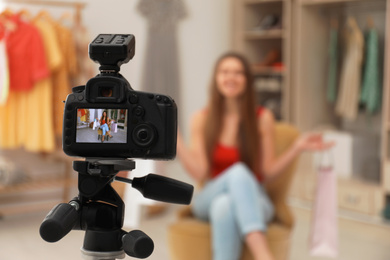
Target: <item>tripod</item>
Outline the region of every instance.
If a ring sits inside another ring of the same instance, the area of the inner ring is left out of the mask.
[[[125,254],[137,258],[146,258],[153,252],[154,246],[152,239],[139,229],[128,232],[122,230],[124,218],[124,202],[111,186],[111,182],[115,180],[129,183],[142,193],[144,197],[165,202],[183,204],[190,204],[193,192],[193,186],[176,180],[153,174],[131,180],[126,178],[116,177],[118,171],[135,169],[135,162],[127,159],[100,159],[88,158],[84,161],[73,161],[73,169],[78,172],[78,185],[79,195],[67,203],[58,204],[48,214],[43,221],[40,228],[40,235],[46,242],[57,242],[72,230],[85,230],[84,245],[81,250],[83,258],[89,260],[112,260],[125,258]]]

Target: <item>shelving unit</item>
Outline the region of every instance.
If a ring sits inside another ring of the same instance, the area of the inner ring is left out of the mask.
[[[366,20],[366,15],[372,15],[380,33],[380,54],[383,58],[383,99],[381,113],[372,118],[369,130],[378,136],[379,141],[376,149],[378,156],[379,181],[368,181],[352,173],[352,178],[338,178],[338,202],[340,208],[374,217],[380,216],[385,204],[386,199],[390,193],[390,122],[390,85],[388,73],[390,66],[390,43],[389,39],[390,27],[389,9],[390,1],[386,0],[296,0],[292,8],[294,18],[292,48],[292,75],[293,95],[291,104],[292,116],[292,122],[303,131],[317,129],[327,125],[335,126],[344,131],[345,123],[333,113],[335,107],[326,101],[326,94],[328,62],[328,47],[331,17],[339,17],[341,29],[346,17],[350,15],[355,16],[361,29],[365,29],[362,25]],[[312,201],[315,195],[316,175],[313,165],[313,158],[304,154],[297,172],[296,181],[292,188],[292,196],[303,200]]]
[[[390,78],[387,73],[390,68],[390,41],[388,37],[390,33],[390,0],[235,0],[233,7],[233,47],[247,56],[253,65],[253,71],[257,79],[267,78],[276,79],[281,82],[280,88],[265,88],[256,85],[260,103],[265,104],[264,100],[269,98],[279,100],[280,119],[293,123],[302,131],[321,129],[325,126],[334,126],[342,128],[347,126],[334,113],[334,107],[327,103],[326,98],[327,73],[328,65],[328,48],[330,25],[330,17],[344,17],[358,12],[361,25],[365,13],[375,13],[374,21],[379,25],[381,32],[380,40],[381,56],[383,56],[383,98],[381,114],[372,118],[371,124],[378,142],[375,154],[377,154],[379,176],[369,181],[352,173],[352,178],[338,178],[338,204],[342,209],[367,216],[378,217],[384,208],[386,200],[390,202]],[[316,175],[313,154],[303,154],[291,192],[292,197],[311,202],[315,196],[316,182]],[[272,66],[255,66],[266,59],[267,55],[276,48],[281,54],[281,61],[284,66],[278,69]],[[258,26],[262,19],[268,14],[274,14],[282,20],[280,27],[269,30],[260,30]],[[366,173],[371,173],[369,168]]]
[[[234,13],[233,26],[233,48],[247,56],[253,65],[253,70],[255,77],[255,83],[258,94],[258,103],[267,107],[273,111],[277,119],[290,120],[290,114],[289,105],[290,99],[290,45],[291,13],[291,0],[235,0],[233,6]],[[268,27],[264,26],[264,20],[271,15],[278,20],[277,25]],[[274,54],[274,59],[270,58]]]
[[[10,215],[20,214],[37,211],[50,210],[55,205],[62,202],[66,203],[69,201],[71,194],[77,187],[77,177],[72,168],[72,162],[74,158],[67,157],[61,150],[50,155],[49,158],[38,160],[32,160],[33,156],[22,163],[26,164],[27,162],[30,168],[41,167],[45,161],[50,160],[52,164],[56,164],[58,169],[52,171],[46,175],[36,179],[28,179],[24,181],[4,186],[0,186],[0,217]],[[23,159],[27,159],[24,155]],[[50,169],[54,168],[50,165]]]

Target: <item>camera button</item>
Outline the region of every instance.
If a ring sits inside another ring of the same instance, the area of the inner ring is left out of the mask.
[[[157,97],[156,95],[156,100],[159,101],[163,100],[162,99],[162,97],[158,95]]]
[[[144,108],[142,106],[138,106],[134,109],[134,113],[135,115],[140,117],[144,115]]]
[[[134,104],[138,103],[138,96],[134,94],[132,94],[129,98],[129,102],[132,104]]]
[[[65,144],[67,145],[71,145],[72,142],[71,142],[70,138],[65,138]]]
[[[65,132],[66,136],[71,136],[72,132],[72,130],[71,129],[67,129]]]
[[[84,96],[82,95],[78,95],[77,98],[80,102],[81,101],[84,99]]]

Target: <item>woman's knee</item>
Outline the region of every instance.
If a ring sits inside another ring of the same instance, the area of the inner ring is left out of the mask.
[[[213,221],[219,221],[224,218],[233,218],[233,212],[232,203],[230,198],[229,195],[225,194],[219,196],[212,201],[210,211],[210,219]]]

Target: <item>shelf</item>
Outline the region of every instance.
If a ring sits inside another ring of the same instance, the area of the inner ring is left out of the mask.
[[[284,69],[276,69],[272,67],[269,67],[259,68],[254,65],[252,65],[252,71],[255,76],[268,76],[266,75],[273,76],[284,76],[285,74],[285,73]]]
[[[270,3],[281,3],[284,1],[282,0],[246,0],[245,3],[250,5],[251,4],[255,4]]]
[[[368,1],[366,0],[301,0],[301,4],[304,5],[318,5],[331,4],[335,4],[350,3],[357,2]]]
[[[37,181],[22,183],[14,185],[6,186],[0,186],[0,195],[6,194],[17,193],[28,191],[47,189],[55,187],[68,187],[77,186],[77,179],[55,179],[51,180],[47,180]]]
[[[282,95],[282,89],[277,89],[273,90],[264,88],[259,88],[257,87],[255,88],[256,92],[259,92],[263,94],[281,95]]]
[[[284,36],[284,30],[282,29],[273,29],[269,30],[263,30],[265,31],[256,30],[248,31],[244,32],[244,38],[247,40],[252,40],[271,39],[282,39]]]

